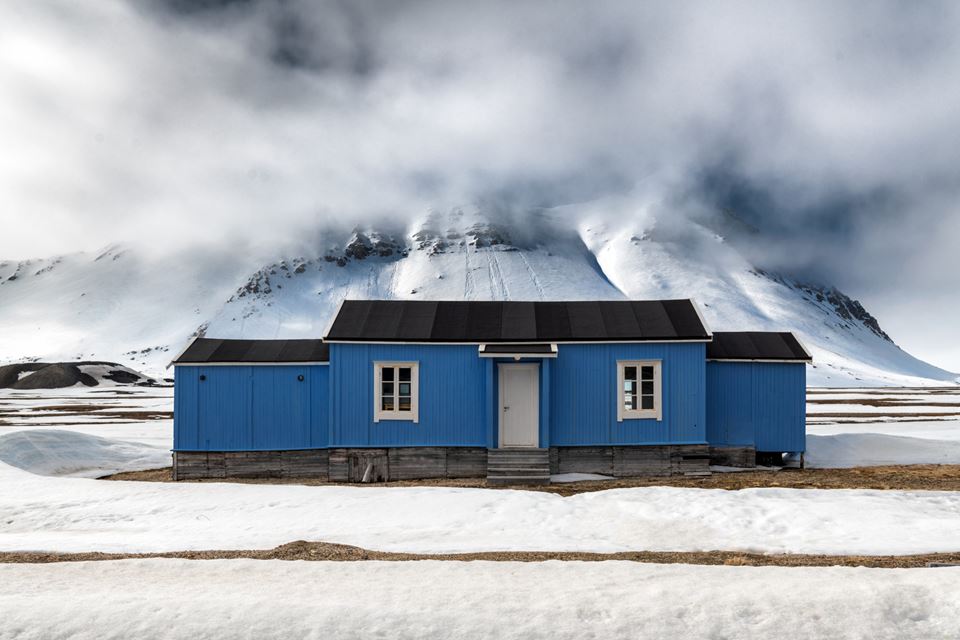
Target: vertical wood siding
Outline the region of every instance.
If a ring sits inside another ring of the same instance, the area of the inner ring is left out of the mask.
[[[326,446],[328,381],[328,366],[179,366],[175,372],[175,409],[174,450],[239,451],[305,449]]]
[[[485,401],[487,397],[488,363],[479,357],[477,345],[331,344],[330,364],[332,413],[331,417],[329,447],[427,446],[488,446],[488,407]],[[373,366],[376,361],[419,361],[419,422],[389,420],[373,421],[374,399],[374,375]]]
[[[799,363],[708,362],[707,367],[707,415],[709,444],[722,446],[753,445],[757,451],[781,452],[800,452],[805,450],[805,387],[806,365]]]
[[[175,367],[174,380],[174,449],[199,449],[199,434],[198,413],[199,409],[198,396],[198,377],[199,373],[197,367]]]
[[[552,361],[550,376],[550,446],[577,446],[706,443],[705,416],[705,347],[703,343],[657,343],[653,344],[558,344],[558,357]],[[617,422],[617,404],[620,400],[617,384],[617,360],[662,360],[662,420],[648,419],[627,419]]]

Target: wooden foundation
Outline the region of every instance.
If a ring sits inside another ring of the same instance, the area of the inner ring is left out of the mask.
[[[709,447],[710,464],[714,465],[743,468],[754,468],[756,465],[756,453],[754,447],[750,446],[730,447]]]
[[[211,452],[174,452],[173,480],[232,478],[309,478],[333,482],[370,483],[405,480],[429,479],[483,478],[488,476],[488,452],[486,448],[464,447],[401,447],[397,448],[350,448],[283,451]],[[657,445],[652,446],[578,447],[552,447],[545,455],[551,473],[590,473],[621,477],[658,476],[709,473],[712,451],[705,445]]]

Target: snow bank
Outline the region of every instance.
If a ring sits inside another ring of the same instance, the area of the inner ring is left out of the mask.
[[[729,567],[599,562],[494,563],[490,562],[368,562],[344,563],[235,560],[224,561],[130,560],[111,562],[0,566],[0,637],[35,638],[257,638],[551,638],[746,638],[955,638],[960,624],[960,569],[905,569]]]
[[[563,497],[546,492],[433,487],[375,487],[119,482],[37,476],[0,464],[0,550],[103,551],[125,552],[213,549],[269,548],[298,539],[335,542],[379,550],[446,553],[507,550],[582,551],[609,552],[636,550],[682,551],[713,550],[845,554],[904,554],[960,550],[960,493],[853,490],[757,489],[733,491],[662,487],[619,489]]]
[[[866,466],[924,464],[960,464],[960,441],[938,440],[868,433],[856,433],[825,436],[807,435],[806,464],[813,468],[845,468]]]
[[[54,476],[98,477],[124,471],[161,468],[170,465],[171,459],[169,450],[142,444],[111,439],[64,430],[29,429],[0,436],[0,462],[35,474]]]

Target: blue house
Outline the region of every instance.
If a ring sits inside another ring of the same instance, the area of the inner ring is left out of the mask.
[[[344,301],[324,339],[271,341],[196,339],[175,362],[174,478],[244,476],[309,477],[362,482],[428,478],[487,477],[490,482],[515,483],[547,482],[551,473],[596,473],[621,477],[652,474],[708,473],[710,461],[753,466],[755,455],[803,452],[805,369],[809,356],[791,334],[711,334],[692,300],[574,302]]]

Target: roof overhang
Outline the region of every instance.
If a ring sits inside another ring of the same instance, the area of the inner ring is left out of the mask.
[[[293,361],[275,362],[263,361],[259,362],[243,361],[220,361],[216,362],[172,362],[173,367],[202,367],[225,366],[329,366],[329,361]]]
[[[813,362],[812,358],[808,359],[764,359],[712,358],[708,358],[707,362],[739,363],[743,363],[794,364],[809,364]]]
[[[479,358],[512,358],[518,360],[522,358],[557,358],[557,343],[525,343],[521,344],[485,343],[478,346]]]

